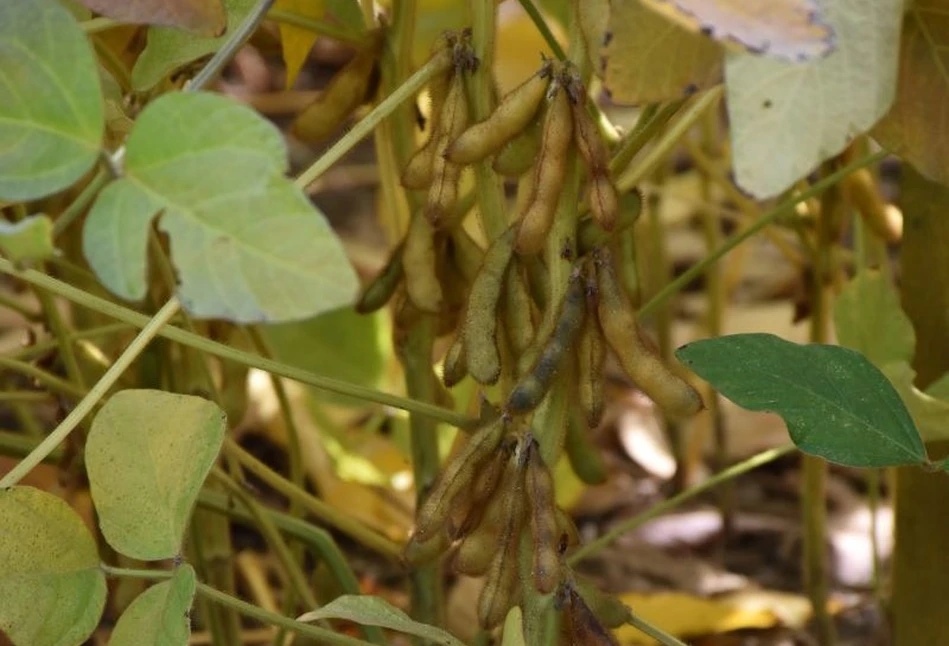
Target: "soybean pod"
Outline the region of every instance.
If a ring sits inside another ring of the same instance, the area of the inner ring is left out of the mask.
[[[467,374],[467,360],[463,334],[458,333],[446,353],[443,363],[442,380],[445,387],[450,388],[460,382]]]
[[[560,539],[556,509],[554,483],[548,468],[539,452],[536,442],[532,441],[530,446],[526,474],[526,486],[528,497],[533,548],[533,578],[536,589],[543,594],[549,594],[555,590],[561,579],[561,564],[559,547]]]
[[[366,314],[376,311],[385,305],[391,298],[403,277],[404,271],[402,258],[404,247],[404,242],[398,245],[392,252],[383,268],[363,290],[358,299],[354,309],[359,313]]]
[[[596,316],[591,315],[585,318],[583,326],[580,331],[577,346],[577,385],[580,405],[583,411],[586,423],[589,428],[596,428],[601,421],[604,409],[604,374],[606,354],[606,345]],[[598,298],[595,275],[587,277],[586,287],[587,309],[591,313],[596,311]]]
[[[434,175],[434,163],[438,139],[439,124],[442,110],[451,80],[454,74],[453,68],[449,67],[445,72],[435,77],[429,87],[429,93],[431,100],[428,134],[424,144],[413,153],[403,170],[401,182],[405,188],[419,190],[428,188],[432,183]]]
[[[583,598],[572,586],[568,586],[568,612],[570,616],[572,643],[578,646],[618,646],[618,642],[611,632],[603,626],[597,617],[587,605]]]
[[[438,313],[442,305],[443,295],[440,282],[437,276],[437,260],[435,232],[430,222],[417,211],[411,218],[408,231],[405,238],[402,259],[405,275],[406,290],[411,301],[418,309],[430,313]]]
[[[479,467],[495,450],[500,443],[506,427],[506,421],[502,416],[471,436],[459,453],[449,462],[439,476],[418,513],[414,536],[423,543],[432,533],[444,525],[450,511],[449,503],[460,490],[471,483]]]
[[[552,223],[558,204],[560,194],[565,181],[566,170],[572,137],[573,125],[570,113],[570,101],[565,90],[556,83],[552,83],[550,89],[552,95],[544,120],[541,148],[535,162],[532,180],[532,190],[525,210],[520,217],[516,247],[520,254],[536,254],[543,246]]]
[[[542,69],[505,96],[488,118],[468,128],[449,145],[445,154],[450,161],[456,164],[467,165],[480,161],[498,150],[506,143],[522,132],[537,112],[549,84],[551,64],[546,61]]]
[[[525,413],[538,406],[548,391],[583,323],[585,312],[585,287],[581,272],[576,268],[572,275],[552,333],[541,350],[534,364],[519,380],[512,390],[506,405],[507,410],[516,414]]]
[[[524,353],[530,345],[534,336],[534,325],[532,315],[532,301],[524,277],[518,269],[516,259],[509,270],[504,289],[503,313],[505,324],[505,329],[513,355],[519,357]]]
[[[702,399],[695,389],[666,366],[643,335],[630,299],[617,278],[609,251],[602,250],[597,254],[596,261],[599,294],[598,315],[604,336],[630,379],[668,415],[673,418],[682,418],[697,414],[703,407]]]
[[[468,372],[475,380],[483,384],[494,384],[500,375],[500,358],[497,342],[497,314],[505,277],[513,252],[514,229],[510,226],[490,247],[484,257],[484,261],[470,291],[463,330],[466,345]]]
[[[458,198],[458,185],[461,173],[461,167],[445,158],[445,152],[448,146],[464,129],[468,121],[468,106],[461,72],[457,70],[451,81],[439,120],[432,169],[432,180],[425,209],[425,216],[436,226],[453,210]]]
[[[541,110],[518,135],[502,146],[492,163],[492,169],[498,174],[508,178],[519,178],[532,168],[540,149],[543,121],[540,117]]]
[[[608,474],[602,458],[598,450],[591,440],[583,411],[577,406],[571,405],[568,416],[565,438],[564,450],[574,472],[582,482],[593,485],[600,484],[606,481]]]
[[[603,229],[610,231],[615,227],[619,208],[619,202],[617,192],[609,171],[609,153],[594,123],[586,109],[584,100],[585,94],[581,93],[579,100],[571,104],[576,145],[584,160],[590,174],[589,191],[589,200],[592,214]]]
[[[522,494],[522,489],[518,481],[522,476],[516,457],[512,452],[505,456],[502,475],[496,491],[491,496],[478,523],[468,531],[462,540],[452,561],[453,568],[456,572],[472,576],[482,576],[487,572],[498,553],[498,543],[510,513],[516,504],[514,497]]]

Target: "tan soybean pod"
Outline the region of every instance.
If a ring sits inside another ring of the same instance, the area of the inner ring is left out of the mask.
[[[589,188],[589,199],[592,214],[600,226],[609,232],[615,227],[619,208],[619,198],[609,170],[609,153],[596,127],[585,106],[583,99],[586,95],[581,93],[580,100],[571,104],[576,145],[588,169],[590,177]]]
[[[516,414],[526,413],[539,405],[550,388],[582,325],[585,317],[585,287],[581,272],[574,270],[553,331],[543,346],[537,358],[531,367],[518,381],[511,392],[506,405],[506,410]]]
[[[450,504],[452,510],[449,516],[448,535],[454,541],[467,535],[480,525],[500,483],[513,447],[509,446],[507,440],[503,440],[494,455],[485,461],[469,487],[456,494]]]
[[[564,450],[574,472],[583,483],[594,485],[604,483],[608,476],[605,464],[599,451],[592,442],[583,411],[579,406],[571,405],[568,412],[569,416],[565,436]]]
[[[504,287],[503,315],[505,324],[504,328],[510,343],[510,347],[515,357],[521,356],[531,344],[534,336],[534,325],[532,315],[533,304],[523,275],[515,258],[509,271]]]
[[[496,550],[494,558],[490,565],[485,585],[479,598],[478,611],[479,620],[483,628],[489,629],[498,626],[516,599],[517,586],[519,582],[518,565],[518,555],[525,510],[524,473],[527,457],[527,446],[521,443],[512,459],[515,463],[514,485],[509,488],[512,492],[510,503],[495,545]],[[501,486],[508,488],[507,482]]]
[[[320,143],[336,131],[358,106],[365,101],[373,73],[378,52],[376,47],[371,47],[356,54],[333,78],[329,84],[316,100],[304,109],[295,119],[291,127],[292,132],[299,140],[312,144]]]
[[[355,310],[359,313],[365,314],[373,312],[384,306],[391,298],[403,277],[404,273],[402,258],[405,243],[400,243],[392,252],[382,270],[363,289],[355,305]]]
[[[518,466],[517,459],[513,454],[509,454],[503,466],[503,473],[497,488],[486,505],[482,516],[476,526],[472,527],[462,540],[452,561],[455,572],[471,576],[482,576],[488,571],[498,552],[498,543],[512,509],[515,504],[514,497],[523,494],[522,488],[518,483],[518,479],[522,478],[522,473]]]
[[[522,254],[534,254],[542,249],[558,206],[560,193],[564,184],[568,158],[573,137],[573,124],[570,112],[570,103],[566,90],[551,83],[552,96],[544,120],[541,148],[536,159],[532,178],[533,184],[527,206],[520,219],[516,244],[517,251]]]
[[[444,531],[439,531],[434,535],[429,537],[424,541],[418,540],[418,537],[413,535],[406,544],[403,550],[402,557],[409,563],[413,565],[419,565],[433,560],[439,556],[447,550],[451,542]]]
[[[496,108],[487,119],[469,127],[448,146],[446,153],[447,158],[455,164],[466,165],[477,162],[496,152],[506,143],[522,132],[538,111],[550,81],[550,63],[545,62],[544,67],[519,86],[504,96]]]
[[[435,77],[429,87],[429,93],[431,100],[430,121],[428,133],[425,143],[414,152],[403,170],[401,180],[402,186],[408,189],[420,190],[428,188],[432,183],[434,175],[434,163],[437,145],[440,118],[449,86],[454,75],[453,67],[449,67],[444,73]]]
[[[548,594],[554,591],[561,580],[560,535],[556,510],[554,481],[538,450],[536,442],[532,442],[530,447],[526,472],[526,487],[528,498],[533,550],[533,578],[536,589],[543,594]]]
[[[662,360],[643,336],[632,304],[616,275],[610,255],[605,251],[599,251],[596,261],[599,297],[598,315],[605,338],[617,357],[624,370],[634,383],[668,415],[674,418],[684,418],[698,413],[703,407],[702,399],[696,390],[664,364]]]
[[[470,290],[463,330],[465,337],[468,370],[470,375],[481,384],[494,384],[500,375],[500,357],[497,342],[497,321],[498,309],[506,274],[513,254],[514,227],[509,227],[491,246],[486,253],[480,270]]]
[[[597,316],[591,315],[586,318],[579,333],[577,344],[577,385],[580,405],[583,411],[586,423],[589,428],[596,428],[601,421],[604,409],[604,397],[605,383],[604,374],[607,349]],[[597,308],[596,284],[595,276],[590,276],[586,286],[587,308],[590,313],[595,312]]]
[[[460,72],[456,72],[451,81],[436,131],[436,144],[432,166],[432,179],[425,208],[425,214],[429,221],[437,225],[451,213],[458,199],[459,183],[462,167],[448,160],[444,155],[448,146],[464,129],[468,122],[468,105],[464,87],[464,81]]]
[[[437,258],[435,232],[430,222],[417,211],[411,219],[404,243],[402,262],[405,275],[406,290],[411,301],[418,309],[430,313],[438,313],[442,307],[443,295],[441,285],[437,275]]]
[[[520,133],[504,145],[496,155],[492,164],[492,169],[498,174],[511,179],[519,178],[529,171],[533,166],[540,148],[543,121],[542,117],[543,111],[539,111],[535,116]]]
[[[856,209],[870,229],[880,238],[889,243],[896,243],[901,239],[903,223],[898,211],[888,207],[872,174],[867,168],[859,169],[848,175],[842,180],[841,185],[849,201]]]
[[[437,479],[425,501],[418,511],[414,536],[420,541],[424,541],[447,521],[450,510],[450,502],[458,492],[470,484],[484,461],[489,458],[501,442],[507,422],[501,417],[492,422],[472,435],[460,451],[447,464]]]
[[[450,388],[460,382],[467,374],[467,360],[463,334],[458,333],[446,353],[443,363],[442,380],[445,387]]]

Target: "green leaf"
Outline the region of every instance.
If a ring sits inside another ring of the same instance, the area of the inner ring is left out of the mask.
[[[80,517],[60,498],[34,488],[20,486],[0,491],[0,600],[0,630],[17,646],[73,646],[85,642],[98,624],[104,607],[107,589],[105,578],[99,567],[99,558],[96,543]]]
[[[903,0],[880,0],[872,3],[842,2],[823,3],[825,17],[837,34],[837,49],[822,59],[806,64],[788,63],[750,54],[729,54],[726,59],[727,96],[736,180],[742,188],[759,198],[771,197],[782,192],[825,160],[842,151],[856,135],[869,129],[887,112],[894,97]]]
[[[932,394],[932,385],[925,393],[915,386],[916,373],[906,360],[891,363],[881,367],[882,372],[886,375],[901,397],[919,430],[921,436],[925,442],[949,439],[949,402]]]
[[[912,323],[903,311],[896,291],[888,278],[877,271],[867,270],[859,274],[848,283],[835,302],[833,317],[839,344],[864,354],[878,369],[894,361],[909,361],[913,356],[915,345],[915,334]]]
[[[0,251],[10,260],[14,262],[31,262],[45,259],[55,254],[52,236],[52,222],[47,215],[31,215],[15,223],[0,221]]]
[[[132,86],[135,91],[141,92],[149,90],[165,77],[192,62],[216,51],[223,45],[232,29],[237,28],[255,5],[257,0],[222,0],[227,18],[227,28],[223,35],[212,38],[199,36],[169,27],[153,27],[149,29],[147,45],[136,61],[131,74]]]
[[[369,387],[378,387],[385,370],[387,339],[384,315],[375,314],[371,316],[357,314],[352,307],[345,307],[322,314],[317,317],[299,322],[262,326],[261,329],[275,359],[293,366],[351,383]],[[363,401],[326,393],[317,389],[311,389],[312,394],[320,399],[343,403],[363,405]]]
[[[54,0],[0,1],[0,200],[24,201],[43,197],[70,186],[93,165],[99,152],[103,129],[103,106],[94,54],[87,40],[68,10]]]
[[[324,606],[300,616],[297,620],[305,622],[332,619],[343,619],[362,625],[378,626],[392,630],[420,637],[430,642],[444,646],[465,646],[462,642],[442,629],[415,621],[402,611],[381,598],[367,595],[343,595]]]
[[[897,94],[890,111],[875,127],[872,134],[882,146],[900,155],[915,166],[917,170],[931,180],[949,184],[949,130],[945,127],[949,120],[949,23],[944,19],[949,6],[945,0],[916,0],[908,3],[901,39]]]
[[[85,255],[97,276],[111,291],[128,300],[141,300],[147,288],[145,252],[150,223],[160,209],[159,228],[170,236],[172,260],[180,282],[178,295],[184,306],[195,316],[248,322],[297,320],[351,303],[358,287],[358,280],[334,232],[305,195],[282,176],[286,168],[285,148],[279,131],[249,108],[219,95],[199,93],[178,93],[161,96],[142,112],[126,144],[125,176],[102,191],[86,219],[83,242]]]
[[[862,355],[846,348],[824,345],[798,345],[769,334],[739,334],[695,342],[681,347],[675,354],[681,361],[733,402],[749,410],[774,412],[783,417],[793,441],[800,450],[840,464],[861,467],[879,467],[924,463],[927,458],[920,436],[903,402],[886,377]]]
[[[215,403],[197,397],[152,390],[126,390],[114,394],[96,416],[87,440],[85,456],[92,496],[104,537],[114,549],[128,556],[143,560],[155,560],[174,557],[180,553],[183,534],[198,493],[219,452],[226,426],[225,415]]]
[[[109,646],[187,646],[190,633],[190,611],[196,588],[196,579],[194,569],[186,563],[176,569],[172,578],[152,586],[143,592],[128,606],[119,619],[109,641]]]
[[[642,5],[641,0],[613,0],[610,18],[608,44],[604,50],[605,68],[603,72],[605,85],[612,99],[620,103],[640,104],[679,98],[718,83],[722,77],[724,57],[722,47],[704,35],[693,33]]]

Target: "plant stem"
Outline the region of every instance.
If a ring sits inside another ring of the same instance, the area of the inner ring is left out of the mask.
[[[111,179],[110,173],[100,168],[90,182],[84,187],[80,193],[56,219],[53,225],[52,236],[55,238],[62,234],[75,220],[79,218],[98,193]]]
[[[244,43],[253,33],[264,19],[275,0],[259,0],[243,21],[229,36],[223,45],[215,52],[213,56],[195,76],[188,83],[184,89],[188,91],[200,91],[221,72],[223,68],[233,57]]]
[[[39,315],[14,297],[4,293],[0,293],[0,308],[11,310],[19,314],[28,321],[36,321],[39,319]]]
[[[125,24],[113,19],[103,16],[99,16],[94,18],[80,22],[79,25],[85,33],[90,35],[121,26]]]
[[[641,618],[631,611],[627,623],[665,646],[688,646],[688,645]]]
[[[364,33],[357,33],[352,30],[324,20],[320,20],[301,15],[294,12],[278,8],[271,8],[267,13],[267,19],[305,29],[321,36],[325,36],[343,43],[349,44],[357,48],[367,47],[368,39]]]
[[[857,160],[828,175],[812,185],[806,190],[787,198],[769,212],[763,215],[753,224],[746,229],[728,238],[720,247],[684,272],[665,287],[640,309],[639,315],[644,319],[655,313],[656,309],[694,280],[703,274],[706,269],[714,264],[730,251],[781,217],[791,212],[797,204],[820,194],[854,171],[879,161],[887,155],[884,150]],[[0,272],[4,268],[0,264]]]
[[[32,364],[9,357],[0,356],[0,368],[20,373],[32,379],[50,389],[72,397],[82,398],[87,392],[74,384],[37,367]]]
[[[461,428],[471,428],[478,423],[478,419],[425,402],[420,402],[319,375],[233,348],[173,326],[166,326],[158,331],[158,335],[219,357],[289,378],[326,391],[348,396],[428,416]],[[19,270],[8,260],[0,258],[0,272],[14,277],[52,292],[80,305],[139,328],[144,328],[149,322],[149,317],[91,294],[35,270]]]
[[[11,403],[15,402],[26,403],[48,402],[51,398],[51,394],[43,391],[0,391],[0,403]]]
[[[330,630],[293,620],[223,593],[205,584],[198,582],[196,586],[197,594],[263,623],[285,628],[304,637],[310,638],[319,643],[334,646],[375,646],[367,642]],[[149,570],[114,567],[100,562],[100,568],[107,576],[131,578],[159,581],[170,579],[174,573],[169,570]]]
[[[124,332],[134,328],[126,323],[112,323],[83,330],[72,330],[69,334],[70,343],[83,339],[90,339],[102,336],[108,336],[120,332]],[[38,342],[23,348],[11,354],[10,358],[21,360],[26,360],[43,354],[56,348],[59,344],[59,339],[54,338]]]
[[[573,564],[593,555],[624,534],[640,527],[646,523],[676,508],[702,493],[748,472],[772,462],[795,451],[794,445],[787,445],[777,448],[766,450],[712,476],[703,482],[679,493],[675,496],[655,505],[638,515],[621,523],[602,536],[581,547],[568,558],[568,563]]]
[[[296,186],[304,189],[320,176],[366,136],[401,104],[415,95],[430,79],[444,70],[452,63],[447,52],[443,52],[431,59],[411,76],[361,120],[295,180]]]
[[[176,298],[172,298],[154,315],[121,355],[62,422],[27,456],[0,480],[0,489],[11,487],[17,483],[58,446],[76,427],[79,423],[105,395],[129,366],[134,361],[161,329],[178,311],[180,304]]]
[[[401,552],[400,546],[384,536],[370,529],[343,513],[298,487],[239,446],[232,438],[226,438],[223,452],[234,457],[241,465],[274,489],[291,500],[295,500],[309,512],[322,521],[348,535],[357,541],[392,560],[399,561]]]
[[[534,24],[558,60],[566,60],[567,56],[565,52],[556,39],[549,27],[532,0],[518,0],[522,7]]]
[[[630,133],[622,139],[612,156],[610,162],[610,172],[616,176],[625,170],[632,160],[652,138],[656,133],[660,131],[683,104],[686,100],[678,100],[668,103],[659,108],[649,106],[643,110],[636,125]]]

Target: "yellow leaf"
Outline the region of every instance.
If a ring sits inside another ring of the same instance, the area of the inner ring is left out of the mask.
[[[279,27],[282,43],[283,57],[287,70],[286,87],[291,87],[317,38],[316,34],[312,31],[291,25],[281,23]],[[324,14],[323,0],[277,0],[275,7],[312,19],[321,19]]]

